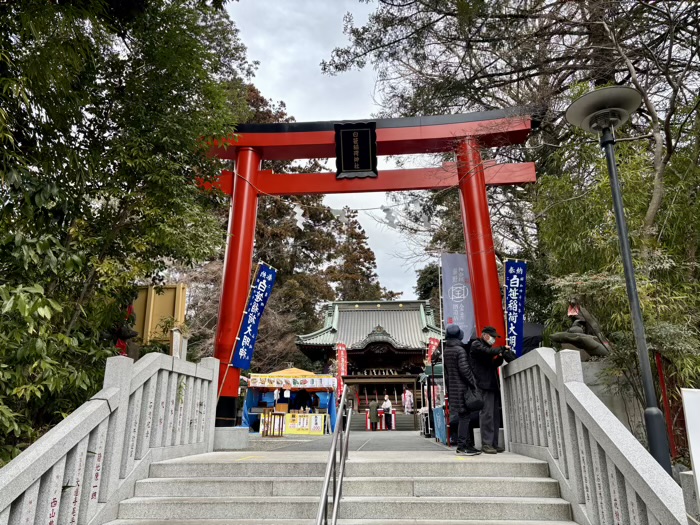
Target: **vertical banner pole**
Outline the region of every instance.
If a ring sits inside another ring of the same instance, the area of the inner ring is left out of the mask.
[[[348,363],[347,362],[347,348],[345,344],[337,342],[336,347],[337,378],[337,391],[338,389],[337,398],[339,404],[345,385],[342,376],[347,374]]]
[[[449,393],[447,387],[447,372],[444,365],[444,340],[445,320],[443,316],[443,300],[444,302],[443,289],[444,280],[443,271],[443,254],[441,253],[439,269],[440,301],[441,330],[443,331],[443,336],[440,343],[441,347],[441,351],[440,360],[443,364],[443,394],[444,400],[443,407],[443,411],[445,419],[446,435],[447,446],[450,447],[450,436],[449,413]],[[434,368],[433,370],[433,387],[434,385]]]

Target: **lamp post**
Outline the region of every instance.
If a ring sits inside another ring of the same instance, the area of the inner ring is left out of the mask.
[[[637,348],[646,408],[644,412],[647,437],[651,454],[666,471],[671,475],[671,465],[668,442],[662,413],[659,408],[653,382],[649,357],[631,253],[629,237],[624,211],[614,151],[614,129],[624,124],[639,107],[642,100],[641,94],[631,87],[615,86],[601,89],[587,94],[574,101],[566,111],[566,119],[571,125],[599,135],[601,146],[605,153],[611,186],[614,210],[630,308],[635,341]]]

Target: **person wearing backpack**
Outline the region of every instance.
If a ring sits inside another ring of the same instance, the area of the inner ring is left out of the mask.
[[[484,405],[480,412],[480,427],[482,443],[482,452],[489,454],[504,452],[504,448],[498,446],[499,412],[498,404],[499,388],[498,369],[505,359],[509,361],[515,357],[508,346],[495,347],[496,340],[501,337],[494,327],[488,326],[482,330],[481,338],[470,341],[470,362],[476,381],[477,386],[482,390]]]
[[[481,453],[474,448],[473,434],[470,436],[470,417],[475,408],[466,405],[469,399],[478,393],[477,383],[470,366],[466,348],[462,342],[464,334],[458,325],[448,325],[446,331],[443,354],[444,372],[446,376],[450,413],[458,415],[457,455],[476,455]]]

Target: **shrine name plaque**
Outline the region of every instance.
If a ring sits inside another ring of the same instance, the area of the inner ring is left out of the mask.
[[[334,125],[335,133],[337,179],[377,177],[378,173],[377,168],[376,122],[366,122],[364,123],[347,123]]]

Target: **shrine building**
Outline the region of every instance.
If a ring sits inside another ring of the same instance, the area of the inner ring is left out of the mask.
[[[332,359],[337,361],[340,389],[347,387],[351,389],[353,404],[363,414],[371,399],[377,399],[381,405],[387,393],[397,413],[404,414],[404,409],[401,396],[407,387],[413,394],[413,413],[406,422],[411,428],[415,427],[415,411],[423,405],[417,382],[423,370],[428,346],[441,338],[441,331],[436,324],[434,313],[428,301],[340,301],[325,305],[322,310],[324,326],[313,333],[297,336],[296,346],[310,359],[323,362],[327,370]]]

